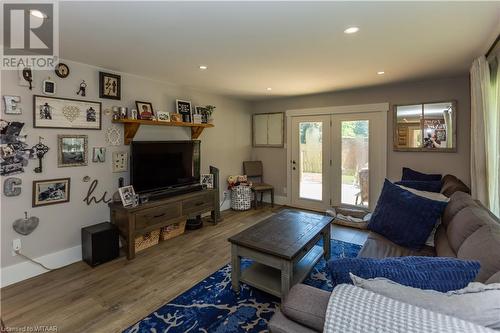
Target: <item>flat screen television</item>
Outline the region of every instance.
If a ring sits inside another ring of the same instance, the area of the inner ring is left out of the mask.
[[[133,141],[131,147],[131,182],[136,192],[141,193],[151,192],[171,189],[194,184],[199,184],[200,180],[200,141],[195,140],[191,141]]]

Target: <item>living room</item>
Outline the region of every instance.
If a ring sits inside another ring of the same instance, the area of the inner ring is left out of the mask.
[[[2,111],[0,157],[2,178],[0,304],[3,331],[114,332],[481,332],[500,330],[500,229],[498,221],[500,205],[500,121],[498,71],[500,20],[500,2],[285,2],[51,1],[24,3],[2,2],[4,28],[1,79]],[[408,313],[432,317],[423,328]],[[367,300],[393,303],[392,312]],[[357,316],[344,315],[357,305]]]

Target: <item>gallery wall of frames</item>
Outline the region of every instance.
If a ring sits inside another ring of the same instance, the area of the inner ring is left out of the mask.
[[[116,72],[62,59],[55,71],[32,71],[30,83],[17,71],[2,72],[1,87],[2,106],[0,128],[1,134],[0,157],[2,196],[1,224],[2,250],[1,267],[19,264],[22,260],[9,254],[12,239],[21,238],[24,253],[36,258],[51,253],[80,247],[80,229],[84,226],[110,220],[107,204],[117,192],[120,177],[128,186],[129,176],[129,146],[124,145],[123,124],[113,123],[113,119],[130,118],[169,121],[171,117],[191,122],[217,122],[218,132],[205,131],[202,136],[202,173],[208,173],[208,165],[216,165],[221,171],[221,179],[241,171],[241,161],[251,158],[250,105],[245,102],[124,73]],[[141,126],[134,140],[188,140],[192,137],[189,128],[162,126]],[[30,235],[21,235],[13,229],[13,221],[35,216],[39,222]],[[209,106],[209,113],[205,113],[205,106]],[[217,106],[215,113],[211,108]]]

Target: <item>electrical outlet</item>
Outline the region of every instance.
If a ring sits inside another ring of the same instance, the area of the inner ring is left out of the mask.
[[[126,152],[113,152],[112,157],[112,171],[116,173],[117,172],[124,172],[128,170],[128,153]]]
[[[21,249],[21,240],[19,239],[13,239],[12,244],[12,254],[13,256],[17,255],[16,251],[20,251]]]

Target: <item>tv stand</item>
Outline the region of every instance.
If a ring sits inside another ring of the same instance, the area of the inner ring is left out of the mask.
[[[211,213],[213,223],[217,224],[220,214],[219,198],[217,189],[203,189],[191,193],[179,194],[170,197],[157,200],[153,200],[135,207],[125,207],[119,202],[114,202],[109,204],[111,222],[117,226],[124,245],[126,250],[128,260],[135,258],[135,239],[136,237],[172,224],[187,220],[190,217],[194,217],[207,212]]]
[[[203,186],[200,184],[196,184],[194,185],[190,185],[174,188],[156,191],[147,193],[140,195],[142,199],[147,197],[148,201],[171,197],[183,194],[199,191],[203,190]]]

